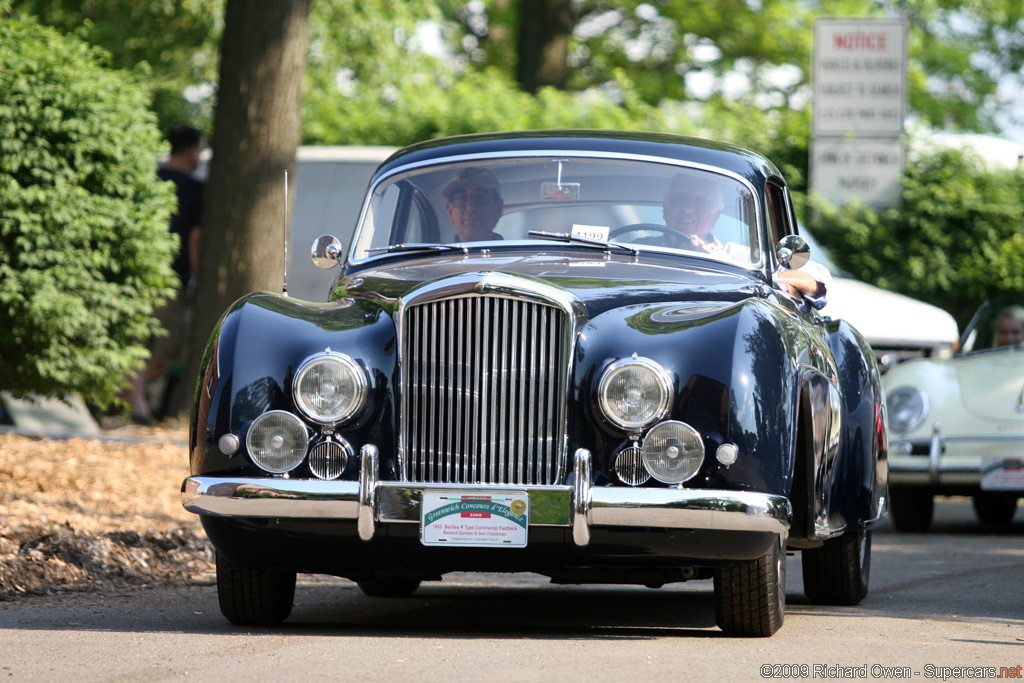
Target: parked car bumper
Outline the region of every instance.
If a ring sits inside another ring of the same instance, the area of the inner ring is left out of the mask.
[[[375,448],[363,447],[360,481],[337,481],[206,476],[190,476],[182,484],[182,503],[186,510],[207,517],[263,518],[356,521],[359,538],[370,542],[383,524],[420,524],[423,491],[453,490],[480,494],[515,491],[530,495],[530,527],[570,527],[574,544],[583,548],[589,544],[592,527],[618,527],[757,532],[787,538],[792,508],[786,497],[756,492],[700,489],[568,486],[501,486],[434,484],[374,481],[377,457]],[[577,474],[590,469],[590,453],[582,449],[576,455]],[[575,477],[577,482],[590,482],[590,475]]]
[[[937,425],[929,438],[900,438],[890,439],[889,462],[889,481],[891,485],[927,487],[934,489],[970,493],[982,489],[982,474],[987,461],[1005,458],[1021,458],[1024,451],[1024,434],[953,435],[943,434]]]

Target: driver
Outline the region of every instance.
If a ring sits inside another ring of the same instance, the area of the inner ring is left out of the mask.
[[[723,244],[711,233],[725,207],[725,197],[720,183],[713,178],[680,173],[672,178],[663,202],[663,216],[667,227],[689,239],[690,246],[710,253],[725,255],[736,260],[749,261],[749,247],[732,242]],[[808,305],[817,309],[823,308],[828,302],[828,288],[831,283],[831,275],[825,267],[809,260],[805,265],[798,269],[780,269],[777,274],[778,279],[786,289],[788,294],[799,302],[801,309],[806,309]]]
[[[992,347],[1008,346],[1019,344],[1024,341],[1024,307],[1013,305],[1005,308],[1001,311],[995,325],[995,342]]]
[[[494,227],[503,212],[503,201],[500,194],[500,187],[495,175],[485,168],[471,167],[458,171],[451,182],[443,189],[441,195],[445,198],[448,218],[454,224],[459,240],[464,242],[475,241],[502,240],[502,236],[494,232]]]

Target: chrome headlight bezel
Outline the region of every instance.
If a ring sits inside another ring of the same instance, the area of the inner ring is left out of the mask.
[[[903,433],[914,431],[923,424],[928,415],[930,408],[928,396],[923,390],[910,386],[901,386],[886,394],[886,408],[888,415],[889,426],[892,431]]]
[[[349,420],[365,407],[369,391],[369,382],[366,372],[357,362],[347,355],[328,351],[311,356],[301,364],[295,374],[292,384],[292,397],[297,410],[308,419],[320,425],[335,425]],[[325,366],[325,364],[336,364],[341,371],[347,375],[353,386],[351,398],[343,405],[330,410],[319,410],[314,394],[310,389],[307,381],[316,370]]]
[[[262,414],[250,424],[246,437],[246,450],[252,462],[270,474],[283,474],[291,471],[300,466],[305,459],[310,437],[309,427],[297,416],[290,412],[281,410],[272,410]],[[267,434],[268,429],[274,431],[282,442],[279,446],[273,443],[274,437]],[[274,448],[280,449],[288,445],[289,441],[293,444],[285,452],[271,453]]]
[[[617,427],[630,432],[640,430],[665,417],[668,413],[672,397],[672,382],[669,373],[658,363],[648,358],[640,357],[630,357],[613,362],[604,370],[598,385],[598,402],[601,412],[607,420]],[[615,382],[629,372],[638,372],[649,380],[649,386],[656,390],[657,395],[646,400],[651,405],[639,415],[630,418],[615,405],[624,399],[612,394],[622,390],[621,384]]]

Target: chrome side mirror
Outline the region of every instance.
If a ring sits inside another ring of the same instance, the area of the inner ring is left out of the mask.
[[[787,235],[778,242],[777,249],[778,256],[781,263],[784,267],[791,269],[796,269],[801,267],[807,263],[810,257],[810,247],[805,239],[797,235]]]
[[[315,239],[311,248],[311,258],[314,265],[321,269],[330,269],[338,265],[341,255],[341,244],[333,235],[323,235]]]

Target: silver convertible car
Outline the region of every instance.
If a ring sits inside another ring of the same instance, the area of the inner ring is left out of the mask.
[[[276,624],[290,616],[298,572],[349,577],[369,596],[403,596],[454,571],[539,573],[558,583],[624,583],[651,586],[690,580],[713,581],[717,625],[731,636],[769,636],[784,622],[787,555],[801,553],[805,596],[816,604],[856,604],[868,593],[872,529],[886,512],[886,416],[880,375],[868,343],[847,323],[817,315],[779,279],[786,269],[809,268],[785,180],[765,157],[732,145],[666,135],[586,131],[545,131],[472,136],[426,142],[398,151],[377,168],[349,246],[325,235],[313,245],[314,262],[339,272],[325,304],[265,292],[248,295],[231,306],[215,329],[202,363],[190,431],[191,476],[182,484],[183,504],[198,515],[216,551],[220,608],[232,624]]]
[[[1020,496],[1024,496],[1024,307],[1024,298],[987,301],[980,307],[963,334],[958,352],[950,359],[919,359],[900,364],[884,376],[892,437],[890,446],[891,510],[894,524],[902,531],[925,531],[932,522],[935,495],[970,495],[979,520],[988,527],[1006,527],[1014,516]]]

